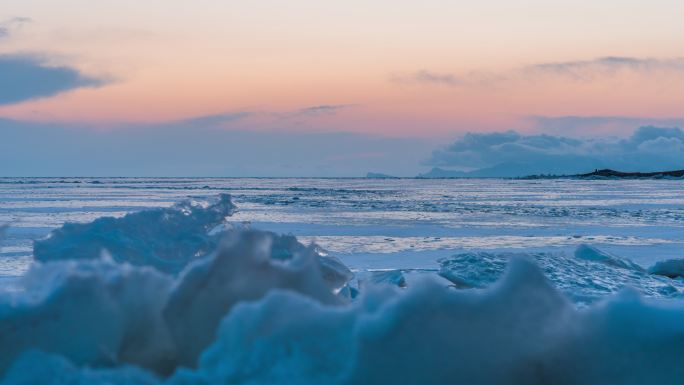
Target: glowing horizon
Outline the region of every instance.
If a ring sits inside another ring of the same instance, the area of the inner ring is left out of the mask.
[[[372,4],[319,4],[310,0],[287,4],[275,1],[236,5],[204,0],[191,5],[157,1],[140,4],[131,0],[96,5],[83,0],[38,5],[38,1],[9,1],[4,5],[0,21],[7,32],[0,42],[0,54],[37,56],[45,66],[65,66],[102,82],[95,87],[77,87],[55,95],[0,105],[0,116],[18,120],[67,122],[98,127],[129,123],[163,123],[216,114],[267,112],[275,117],[316,106],[353,106],[293,124],[272,119],[243,127],[247,129],[296,129],[330,132],[353,132],[390,136],[441,136],[470,131],[492,131],[508,129],[540,130],[526,123],[529,116],[628,117],[644,119],[678,119],[681,115],[680,101],[684,99],[683,26],[675,16],[684,4],[662,0],[646,6],[633,1],[596,3],[585,1],[549,5],[540,1],[488,1],[476,6],[432,1],[421,4],[383,1]]]

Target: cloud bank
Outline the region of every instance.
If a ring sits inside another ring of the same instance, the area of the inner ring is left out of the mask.
[[[355,105],[349,104],[342,104],[340,105],[317,105],[303,108],[295,112],[294,115],[314,116],[321,115],[329,115],[337,113],[340,110],[352,107]]]
[[[26,17],[15,17],[0,22],[0,39],[7,38],[11,36],[13,32],[25,24],[31,22],[31,19]]]
[[[392,75],[391,81],[402,84],[431,85],[439,85],[451,87],[486,85],[495,85],[515,81],[532,81],[546,79],[550,77],[573,81],[588,81],[613,77],[621,73],[628,73],[645,75],[657,72],[672,72],[679,73],[684,72],[684,58],[645,58],[609,56],[586,60],[539,63],[521,67],[506,71],[495,72],[480,70],[459,74],[454,73],[436,72],[424,69],[418,71]]]
[[[542,131],[549,134],[562,135],[565,133],[572,133],[576,136],[588,136],[605,135],[609,134],[614,135],[632,131],[636,127],[650,126],[665,127],[684,127],[684,118],[648,118],[628,116],[528,116],[525,119],[531,129]]]
[[[404,84],[431,84],[451,86],[462,86],[475,79],[463,78],[454,74],[446,73],[439,73],[423,69],[412,73],[404,74],[394,74],[391,79],[394,82]]]
[[[619,57],[610,56],[587,60],[544,63],[524,67],[522,71],[530,75],[556,75],[579,80],[587,80],[599,76],[613,76],[622,71],[629,71],[639,73],[649,73],[657,71],[672,71],[679,72],[684,71],[684,58],[667,58],[663,59],[649,58]]]
[[[513,131],[494,133],[469,133],[445,148],[435,151],[426,163],[432,166],[470,172],[472,176],[519,176],[533,174],[571,174],[592,171],[596,168],[610,168],[629,171],[647,171],[677,169],[684,169],[684,131],[678,128],[663,128],[647,126],[638,129],[629,137],[621,139],[609,138],[576,139],[550,135],[526,135]]]
[[[73,68],[66,66],[52,66],[48,64],[40,57],[28,55],[14,55],[6,54],[0,56],[0,105],[8,105],[39,98],[49,97],[64,92],[85,87],[96,87],[104,85],[107,81],[85,75]]]

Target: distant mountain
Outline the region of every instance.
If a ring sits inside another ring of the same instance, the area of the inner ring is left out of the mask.
[[[466,171],[449,170],[436,167],[426,173],[418,175],[418,178],[480,178],[499,177],[510,178],[521,177],[531,175],[547,175],[552,174],[561,175],[578,174],[583,171],[592,168],[592,165],[579,164],[569,167],[566,165],[558,165],[543,163],[519,162],[510,162],[466,172]]]
[[[470,177],[468,172],[449,170],[442,169],[442,168],[435,167],[428,172],[418,175],[417,178],[457,178]]]
[[[398,177],[385,174],[381,173],[368,172],[366,175],[366,178],[377,179],[398,179]]]

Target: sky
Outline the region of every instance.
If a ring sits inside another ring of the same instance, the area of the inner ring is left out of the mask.
[[[434,156],[474,134],[515,132],[523,136],[546,135],[580,140],[627,141],[641,126],[684,127],[681,103],[684,98],[684,2],[671,0],[637,1],[597,1],[484,0],[479,2],[378,0],[337,2],[264,0],[251,2],[147,0],[58,1],[4,0],[0,12],[0,138],[10,150],[0,157],[1,175],[61,175],[87,173],[107,175],[322,176],[358,176],[370,171],[410,177],[436,166],[468,170],[492,165],[453,161],[448,164]],[[75,162],[64,153],[93,156],[92,162]],[[113,159],[128,156],[137,160],[114,165]],[[161,167],[182,158],[186,162],[172,169]],[[658,159],[648,159],[644,167],[659,167]],[[222,157],[206,154],[220,150],[218,144],[225,144]],[[146,145],[165,149],[144,154]],[[54,138],[62,139],[61,149],[51,144]],[[211,148],[188,148],[187,142]],[[95,151],[107,147],[114,153]],[[312,151],[289,151],[305,147]]]

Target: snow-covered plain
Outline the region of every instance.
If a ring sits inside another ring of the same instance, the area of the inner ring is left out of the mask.
[[[681,181],[477,180],[269,179],[179,179],[82,178],[76,179],[0,179],[0,264],[0,379],[6,384],[71,383],[146,384],[446,384],[681,384],[684,350],[684,185]]]

